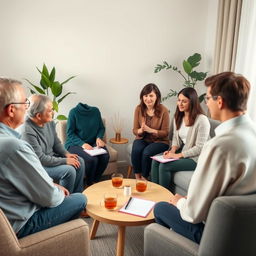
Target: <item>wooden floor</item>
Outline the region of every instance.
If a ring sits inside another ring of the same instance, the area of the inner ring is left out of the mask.
[[[95,239],[90,241],[91,251],[91,256],[114,256],[116,252],[117,227],[113,225],[102,223],[100,223]],[[125,256],[143,256],[143,234],[145,226],[141,226],[137,227],[126,227],[125,252]],[[91,227],[93,220],[90,218],[83,218],[88,223],[89,227]]]

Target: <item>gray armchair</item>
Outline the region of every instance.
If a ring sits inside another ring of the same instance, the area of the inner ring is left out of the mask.
[[[145,228],[144,235],[144,256],[155,256],[159,255],[164,256],[189,256],[193,255],[204,256],[226,256],[230,255],[235,256],[256,256],[256,245],[255,241],[256,231],[256,194],[252,195],[236,196],[225,196],[216,198],[213,202],[211,206],[200,245],[156,223],[150,225]]]

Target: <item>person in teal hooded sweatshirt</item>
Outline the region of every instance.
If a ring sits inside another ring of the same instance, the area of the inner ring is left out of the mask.
[[[67,123],[67,139],[65,145],[66,149],[71,153],[76,154],[83,158],[85,163],[86,182],[88,186],[99,181],[103,173],[106,168],[109,161],[109,153],[96,156],[91,156],[84,151],[84,149],[91,149],[95,146],[103,148],[107,150],[103,138],[105,132],[105,128],[103,124],[100,111],[97,107],[90,106],[86,104],[79,103],[76,107],[70,110]]]

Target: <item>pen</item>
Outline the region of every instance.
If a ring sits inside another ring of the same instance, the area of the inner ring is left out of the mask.
[[[132,197],[130,197],[125,207],[126,210],[131,201]]]

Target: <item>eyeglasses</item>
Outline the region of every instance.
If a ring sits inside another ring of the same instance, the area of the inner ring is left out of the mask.
[[[214,99],[212,100],[217,100],[218,96],[209,96],[205,95],[204,98],[205,103],[207,104],[210,98]]]
[[[12,102],[8,104],[5,105],[5,108],[12,104],[25,104],[25,108],[29,108],[30,104],[29,98],[28,100],[27,98],[25,102]]]

